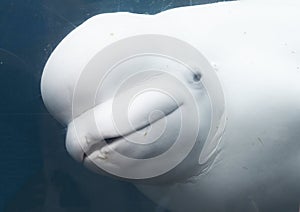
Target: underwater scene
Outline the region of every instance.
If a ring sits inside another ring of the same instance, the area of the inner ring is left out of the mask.
[[[175,211],[198,212],[298,212],[300,202],[299,165],[300,131],[299,72],[300,28],[299,3],[295,0],[289,0],[285,3],[253,0],[229,1],[203,0],[0,0],[0,79],[1,90],[0,113],[0,212],[98,212],[102,211],[123,212],[170,212]]]

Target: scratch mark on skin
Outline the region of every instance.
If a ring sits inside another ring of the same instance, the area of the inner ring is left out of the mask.
[[[264,145],[264,144],[261,138],[259,137],[257,138],[262,145]]]
[[[85,138],[87,145],[90,145],[91,144],[91,140],[89,139],[85,136]]]
[[[98,154],[98,158],[102,160],[106,160],[107,159],[107,155],[105,153],[101,152]]]
[[[70,24],[74,29],[78,26],[76,25],[69,20],[65,17],[62,15],[58,13],[52,9],[48,7],[47,6],[42,4],[42,7],[49,12],[60,19],[63,20],[69,24]]]

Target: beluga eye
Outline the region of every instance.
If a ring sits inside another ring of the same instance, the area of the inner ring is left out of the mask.
[[[199,82],[200,81],[202,77],[201,73],[194,73],[193,76],[193,81],[195,82]]]

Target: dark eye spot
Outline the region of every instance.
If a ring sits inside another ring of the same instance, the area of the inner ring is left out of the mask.
[[[201,79],[201,74],[199,73],[194,73],[193,78],[194,82],[199,82]]]

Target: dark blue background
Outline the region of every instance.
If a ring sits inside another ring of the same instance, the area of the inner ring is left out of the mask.
[[[0,0],[0,75],[1,96],[0,105],[0,192],[0,211],[50,211],[95,211],[95,201],[99,203],[98,208],[102,211],[163,211],[137,191],[132,185],[96,175],[84,169],[67,155],[64,146],[65,131],[46,111],[41,100],[39,84],[43,67],[52,51],[60,41],[65,36],[73,29],[87,19],[98,13],[124,11],[153,14],[175,7],[207,3],[218,1],[199,0],[52,0]]]

